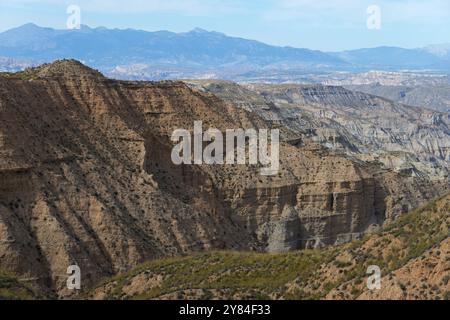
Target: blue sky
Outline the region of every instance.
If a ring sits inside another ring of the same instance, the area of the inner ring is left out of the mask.
[[[39,25],[65,29],[67,16],[66,8],[73,3],[81,8],[82,23],[92,27],[103,26],[111,28],[133,28],[151,31],[160,30],[168,30],[178,32],[188,31],[196,27],[223,32],[229,35],[259,40],[270,44],[285,45],[330,51],[387,45],[411,48],[434,44],[450,42],[450,1],[445,0],[215,0],[68,0],[0,0],[0,32],[28,22],[33,22]],[[366,23],[368,18],[367,9],[371,5],[377,5],[381,11],[381,30],[368,30]]]

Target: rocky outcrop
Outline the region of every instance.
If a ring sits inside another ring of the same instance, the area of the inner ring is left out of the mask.
[[[275,102],[281,107],[289,106],[295,108],[300,112],[306,112],[312,115],[321,122],[316,140],[325,145],[350,151],[357,150],[361,153],[376,153],[374,158],[388,165],[384,157],[395,154],[403,166],[416,168],[417,170],[436,177],[448,177],[450,157],[450,115],[443,113],[397,104],[384,99],[357,92],[353,92],[340,87],[312,86],[272,87],[266,86],[260,90],[261,94],[269,100]],[[336,139],[336,137],[344,137],[342,141],[352,141],[352,148]],[[323,128],[330,128],[335,129],[327,133]]]
[[[438,84],[420,84],[415,86],[387,85],[383,85],[377,84],[357,85],[349,85],[344,87],[354,91],[359,91],[382,97],[401,103],[413,106],[424,107],[433,110],[450,113],[450,86],[448,83]]]

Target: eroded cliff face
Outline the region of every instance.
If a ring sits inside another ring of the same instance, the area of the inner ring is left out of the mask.
[[[296,114],[306,113],[318,121],[321,125],[315,125],[316,134],[312,139],[332,149],[340,149],[354,154],[358,153],[366,155],[360,159],[369,160],[377,160],[383,163],[386,167],[405,171],[415,175],[426,175],[436,180],[448,178],[450,170],[450,115],[424,108],[412,107],[360,92],[354,92],[341,87],[329,86],[271,86],[254,87],[261,95],[281,108],[287,107]]]
[[[170,159],[172,144],[169,139],[174,129],[192,129],[195,120],[202,120],[205,128],[231,129],[244,128],[273,128],[274,124],[207,93],[200,93],[179,82],[128,82],[111,80],[75,61],[60,61],[20,73],[0,76],[0,267],[15,273],[50,295],[71,295],[66,286],[68,265],[78,264],[82,271],[83,286],[88,287],[105,277],[128,269],[145,260],[200,250],[221,249],[281,251],[334,244],[353,239],[440,192],[439,188],[425,180],[402,176],[371,163],[359,162],[331,152],[313,143],[294,145],[288,140],[296,134],[283,128],[285,140],[280,149],[281,170],[275,177],[262,177],[257,166],[242,165],[230,166],[174,166]]]
[[[422,176],[436,180],[449,181],[450,163],[450,114],[434,111],[426,108],[412,107],[360,92],[355,92],[336,86],[286,84],[282,85],[249,84],[241,86],[227,81],[204,80],[187,82],[193,87],[202,91],[211,92],[227,100],[232,101],[239,107],[260,115],[268,121],[287,127],[304,139],[309,139],[330,149],[341,152],[364,161],[378,161],[388,168],[413,176]]]

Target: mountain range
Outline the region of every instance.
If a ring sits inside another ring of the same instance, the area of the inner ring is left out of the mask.
[[[231,79],[257,71],[285,70],[312,71],[316,72],[345,70],[354,71],[362,71],[376,68],[386,70],[401,70],[406,69],[444,71],[450,71],[450,59],[446,45],[414,49],[407,49],[392,47],[383,47],[337,52],[325,52],[299,48],[272,46],[257,41],[228,36],[218,32],[211,32],[198,28],[186,33],[175,33],[167,31],[150,32],[131,29],[108,29],[103,27],[93,28],[83,25],[78,29],[59,30],[41,27],[30,23],[19,27],[0,33],[0,56],[29,62],[29,66],[64,58],[73,58],[79,60],[92,67],[100,69],[103,73],[120,78],[137,78],[154,79],[177,78],[224,78]],[[0,62],[0,69],[11,70],[11,63],[18,65],[13,59]]]
[[[76,30],[44,28],[31,23],[0,33],[0,82],[0,299],[78,298],[101,299],[255,299],[450,299],[450,213],[450,45],[445,44],[413,49],[383,47],[333,52],[275,46],[197,28],[185,33],[82,27]],[[280,171],[274,176],[260,176],[260,165],[175,165],[171,159],[174,129],[185,128],[191,132],[196,121],[223,132],[230,128],[280,130]],[[376,292],[367,291],[364,279],[368,266],[378,265],[383,271],[383,288]],[[82,292],[67,289],[67,266],[78,265],[82,271]]]

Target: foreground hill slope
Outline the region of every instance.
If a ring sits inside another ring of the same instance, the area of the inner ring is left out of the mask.
[[[206,299],[210,298],[239,299],[312,299],[450,299],[450,194],[421,208],[405,215],[382,231],[351,244],[332,248],[277,254],[238,253],[234,252],[209,252],[183,257],[158,260],[144,264],[129,272],[118,276],[100,285],[89,294],[90,298],[103,299]],[[381,290],[369,291],[366,286],[367,276],[366,271],[369,265],[378,265],[382,270]]]
[[[23,279],[19,280],[14,276],[0,270],[0,300],[24,300],[39,299],[43,297],[40,296],[24,283]]]
[[[174,166],[170,156],[174,144],[169,140],[173,130],[181,128],[191,130],[195,120],[202,120],[205,128],[217,128],[223,132],[227,129],[272,128],[276,125],[211,94],[194,91],[182,82],[132,82],[112,80],[78,62],[70,60],[52,63],[18,73],[1,74],[0,79],[0,268],[17,275],[48,296],[64,296],[73,294],[66,289],[67,267],[76,263],[82,270],[83,288],[88,288],[102,279],[126,271],[147,260],[211,249],[274,252],[320,247],[351,241],[442,192],[440,187],[426,179],[417,179],[383,169],[376,163],[358,161],[329,151],[316,144],[306,142],[299,145],[291,141],[295,133],[281,126],[283,140],[280,150],[280,170],[277,176],[261,177],[258,165]]]

